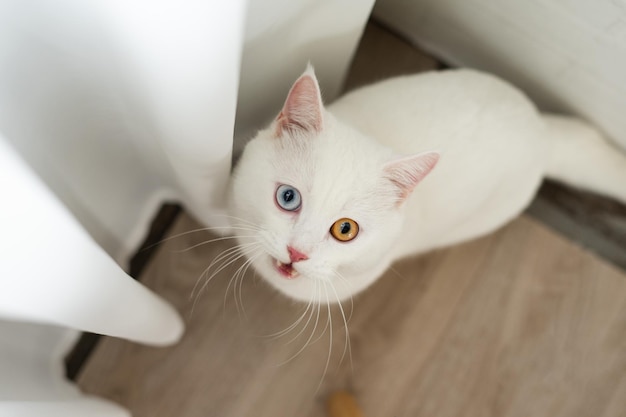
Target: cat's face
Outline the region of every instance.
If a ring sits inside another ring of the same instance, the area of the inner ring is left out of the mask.
[[[231,200],[232,215],[240,220],[233,221],[241,248],[256,270],[267,282],[289,297],[308,302],[336,302],[349,297],[370,285],[389,266],[389,253],[401,230],[403,219],[403,203],[415,185],[433,168],[438,156],[433,153],[395,160],[388,149],[335,120],[323,107],[314,73],[309,69],[293,86],[283,109],[273,124],[248,144],[233,176]]]

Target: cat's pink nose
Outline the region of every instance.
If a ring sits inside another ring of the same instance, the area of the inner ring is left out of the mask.
[[[308,258],[309,257],[296,249],[290,246],[286,246],[289,254],[290,259],[292,263],[307,260]]]

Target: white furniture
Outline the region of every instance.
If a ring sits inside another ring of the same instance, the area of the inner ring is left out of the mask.
[[[205,1],[187,3],[159,0],[150,3],[115,0],[82,1],[78,0],[0,0],[0,131],[109,254],[122,264],[146,233],[149,219],[165,198],[185,201],[186,208],[202,219],[221,210],[222,195],[230,166],[232,135],[243,34],[244,4],[242,0],[216,3]]]
[[[109,402],[84,396],[64,379],[63,357],[76,339],[78,329],[156,345],[175,343],[182,335],[183,323],[176,311],[129,276],[101,249],[48,189],[30,170],[0,136],[0,188],[4,197],[0,209],[0,313],[0,415],[14,416],[55,415],[128,415],[126,411]]]
[[[238,151],[247,137],[277,112],[292,81],[312,62],[324,85],[325,99],[332,99],[337,94],[374,0],[249,0],[180,2],[172,0],[137,2],[122,0],[0,0],[0,292],[0,416],[126,416],[130,413],[113,403],[85,396],[64,379],[61,359],[74,342],[79,329],[155,345],[174,343],[181,335],[182,323],[173,309],[124,273],[126,261],[146,232],[151,217],[165,200],[175,199],[206,225],[224,225],[224,193],[231,162],[236,106]]]
[[[0,321],[0,401],[0,417],[20,417],[43,416],[47,417],[86,416],[128,417],[130,413],[112,402],[90,396],[85,396],[64,378],[63,356],[76,340],[77,333],[60,327],[21,322]]]
[[[15,320],[54,324],[156,345],[170,344],[178,340],[183,330],[182,321],[173,309],[126,274],[90,237],[71,215],[0,137],[0,165],[4,173],[0,178],[0,185],[5,201],[0,207],[0,228],[2,235],[0,242],[0,317]]]

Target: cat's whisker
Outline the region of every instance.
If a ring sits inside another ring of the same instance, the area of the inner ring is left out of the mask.
[[[276,366],[282,366],[288,363],[292,360],[299,356],[310,344],[310,342],[314,335],[319,321],[320,311],[320,303],[318,302],[314,304],[316,304],[317,308],[317,315],[315,323],[312,331],[308,338],[300,349],[294,354],[286,360]],[[299,333],[298,336],[307,328],[310,320],[307,320],[307,322],[303,328]],[[311,312],[308,319],[312,318],[313,313],[314,309],[311,309]],[[319,292],[319,285],[316,280],[316,288]],[[311,301],[312,304],[312,298]]]
[[[406,280],[407,278],[401,274],[392,266],[390,266],[389,269],[391,271],[398,277],[402,280]]]
[[[224,294],[223,305],[224,314],[226,314],[226,308],[228,292],[232,284],[232,283],[236,276],[236,274],[233,274],[233,275],[230,279]],[[235,303],[239,319],[241,319],[241,313],[240,313],[236,298],[235,299]]]
[[[245,275],[252,264],[258,258],[263,255],[264,251],[261,247],[256,255],[251,257],[249,261],[245,267],[240,275],[239,284],[239,289],[238,293],[239,297],[239,300],[245,319],[248,320],[248,318],[243,302],[243,297],[242,293],[243,287],[243,280]]]
[[[210,271],[213,265],[223,259],[228,258],[232,255],[232,256],[236,256],[240,253],[238,248],[229,248],[221,253],[218,257],[215,258],[207,268],[205,268],[199,276],[190,294],[190,300],[195,298],[198,287],[202,281],[203,277]]]
[[[231,247],[221,252],[220,255],[216,256],[206,269],[209,270],[215,265],[233,254],[238,252],[242,249],[253,245],[252,244],[258,242],[249,242],[247,243],[239,244]]]
[[[199,228],[183,232],[177,234],[160,240],[142,249],[143,251],[151,249],[156,246],[174,239],[188,235],[193,233],[210,231],[213,228],[209,227],[201,227],[203,228]],[[225,229],[226,227],[225,225],[224,227],[220,227],[221,229]]]
[[[287,342],[286,341],[285,345],[288,345],[292,343],[299,338],[302,333],[307,329],[312,319],[314,312],[314,308],[311,308],[311,309],[306,322],[299,332]],[[302,349],[302,350],[307,346],[309,341],[310,341],[311,337],[309,337],[305,343]]]
[[[195,310],[196,305],[201,295],[208,286],[211,281],[217,274],[230,265],[239,259],[245,256],[245,253],[236,254],[236,252],[230,260],[226,261],[220,268],[211,274],[205,281],[194,297],[192,296],[193,300],[192,309],[191,307],[190,317],[192,317]],[[199,279],[205,274],[203,273]]]
[[[303,313],[299,317],[299,318],[286,328],[280,331],[267,335],[261,337],[272,339],[276,339],[281,337],[291,332],[305,317],[308,311],[312,308],[313,304],[312,298],[307,304],[305,309]]]
[[[250,231],[255,232],[264,231],[264,229],[260,227],[252,225],[248,225],[250,226],[242,225],[206,227],[204,227],[195,229],[183,232],[177,234],[160,240],[156,242],[141,249],[141,251],[145,251],[153,248],[161,244],[169,241],[175,239],[194,233],[203,232],[207,232],[223,230],[239,230]]]
[[[314,344],[322,338],[326,332],[329,326],[329,318],[327,314],[327,319],[323,329],[322,330],[319,335],[311,344]],[[321,289],[322,285],[320,283],[319,287],[320,289],[319,291],[317,304],[318,306],[318,311],[321,310],[322,305],[324,304],[322,301],[322,294]]]
[[[323,383],[329,367],[332,354],[333,335],[332,320],[332,314],[330,304],[330,299],[326,282],[322,281],[321,282],[323,285],[326,297],[326,303],[328,316],[329,328],[329,334],[328,355],[324,369],[318,385],[315,391],[317,393],[320,389]]]
[[[286,328],[280,331],[267,335],[263,336],[263,337],[272,339],[276,339],[281,337],[291,332],[295,328],[297,327],[299,323],[303,320],[310,308],[312,315],[314,302],[315,294],[311,294],[311,296],[303,312],[299,317],[299,318]],[[256,276],[256,271],[255,274]]]
[[[331,281],[330,286],[334,294],[340,309],[341,315],[343,319],[345,332],[345,338],[344,349],[341,357],[339,363],[340,365],[345,357],[346,353],[348,353],[350,364],[350,368],[353,373],[353,363],[351,351],[351,344],[348,326],[348,322],[344,311],[343,306],[336,290],[333,283]]]
[[[212,217],[222,217],[234,220],[236,220],[242,223],[242,225],[245,225],[253,227],[259,227],[259,226],[248,220],[240,217],[230,215],[222,214],[216,214],[211,216]]]
[[[220,237],[201,242],[193,245],[184,249],[173,251],[175,253],[182,253],[187,252],[201,246],[209,244],[220,241],[228,240],[232,239],[236,239],[240,237],[247,238],[254,238],[257,236],[253,235],[246,235],[240,236],[242,235],[238,236],[228,236]]]
[[[255,249],[254,245],[261,245],[257,242],[253,242],[246,245],[240,245],[234,248],[228,250],[236,249],[232,251],[228,257],[221,266],[212,273],[204,282],[197,292],[195,297],[192,295],[193,300],[190,316],[193,316],[193,313],[198,300],[200,296],[204,291],[215,276],[230,265],[248,254]],[[196,288],[203,276],[207,273],[210,267],[202,273],[192,291],[192,294],[195,292]],[[247,247],[252,245],[252,248]],[[247,248],[242,249],[243,246]]]
[[[252,242],[247,244],[239,245],[231,249],[227,255],[222,256],[218,262],[222,262],[218,268],[211,274],[200,289],[199,292],[203,291],[204,287],[218,274],[226,268],[238,260],[246,256],[254,250],[255,248],[261,244],[257,242]],[[210,265],[206,271],[211,269],[212,265]]]
[[[248,259],[237,269],[229,281],[224,296],[224,310],[226,310],[226,306],[227,296],[230,288],[234,280],[233,291],[233,295],[238,314],[241,316],[241,314],[237,298],[237,294],[236,290],[238,278],[246,268],[250,264],[259,256],[263,253],[263,249],[258,247],[256,252],[252,252],[248,255]],[[243,303],[241,307],[243,310]]]
[[[348,291],[350,295],[350,312],[347,318],[347,323],[349,323],[352,317],[354,310],[354,302],[353,291],[349,290],[352,285],[344,276],[337,271],[333,270],[334,274],[341,280],[348,289]],[[338,301],[339,303],[339,298]]]
[[[261,243],[257,242],[251,242],[249,243],[236,245],[236,246],[229,248],[220,253],[221,254],[215,257],[208,267],[203,270],[192,290],[190,297],[193,298],[197,288],[203,276],[210,271],[213,266],[220,262],[224,261],[224,263],[226,266],[230,263],[226,263],[234,256],[237,256],[241,253],[242,249],[248,248],[249,246],[253,246]],[[221,271],[224,267],[220,267],[217,272]]]

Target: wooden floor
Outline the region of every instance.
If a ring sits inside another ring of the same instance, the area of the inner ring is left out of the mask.
[[[203,232],[187,234],[165,242],[142,275],[142,282],[173,303],[188,320],[188,329],[181,343],[171,348],[152,348],[104,337],[79,376],[79,384],[85,391],[118,401],[137,416],[270,417],[323,417],[325,397],[334,389],[347,388],[353,392],[368,417],[557,417],[561,416],[600,417],[626,416],[626,275],[527,217],[523,217],[495,234],[467,244],[400,262],[366,293],[344,306],[349,319],[350,347],[345,355],[346,334],[340,309],[331,309],[332,324],[327,324],[328,310],[309,310],[276,294],[249,271],[241,282],[232,279],[240,263],[219,273],[199,295],[192,296],[197,282],[206,282],[205,270],[218,255],[230,247],[226,240],[194,247],[212,236]],[[391,75],[435,68],[438,64],[378,27],[369,25],[348,81],[348,88]],[[170,236],[200,227],[182,214]],[[288,333],[276,338],[264,337],[288,328],[293,322],[299,323]]]
[[[332,345],[326,325],[328,315],[325,309],[319,314],[282,298],[249,272],[241,282],[231,280],[238,264],[216,276],[197,298],[190,296],[208,264],[230,245],[224,241],[193,247],[213,236],[200,231],[166,241],[143,275],[142,281],[174,304],[188,320],[188,331],[180,344],[170,348],[151,348],[112,338],[102,340],[78,379],[84,391],[115,400],[132,410],[135,416],[209,416],[230,417],[325,416],[324,401],[330,391],[345,387],[354,393],[368,417],[523,416],[623,416],[626,412],[626,275],[560,237],[529,218],[520,218],[498,233],[464,245],[402,261],[370,290],[345,306],[349,318],[350,348],[342,360],[346,337],[340,310],[332,308]],[[184,214],[176,223],[172,235],[199,227]],[[278,338],[263,337],[287,328],[300,317],[305,319],[292,331]],[[318,321],[317,331],[313,334],[314,321]]]

